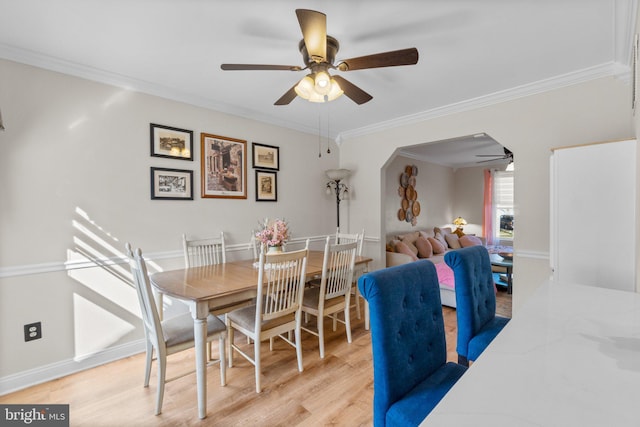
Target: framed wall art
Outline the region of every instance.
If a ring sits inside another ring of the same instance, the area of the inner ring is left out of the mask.
[[[150,123],[150,142],[151,156],[185,160],[193,160],[193,131]]]
[[[253,153],[253,168],[262,169],[275,170],[279,170],[279,148],[274,146],[267,145],[255,143],[252,143]]]
[[[246,161],[247,141],[209,134],[201,132],[201,197],[206,198],[232,198],[247,199],[246,180]]]
[[[193,200],[193,171],[189,170],[172,169],[152,167],[150,168],[151,188],[151,199],[182,200]]]
[[[255,170],[256,190],[256,201],[277,201],[277,172],[265,171],[259,170]]]

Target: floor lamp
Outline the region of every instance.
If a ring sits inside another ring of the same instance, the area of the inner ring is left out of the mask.
[[[346,198],[349,190],[348,186],[342,182],[345,179],[350,175],[351,171],[344,169],[331,169],[324,172],[330,181],[326,185],[326,191],[328,195],[331,195],[334,191],[336,198],[337,226],[339,230],[340,224],[340,209],[339,211],[340,202]]]

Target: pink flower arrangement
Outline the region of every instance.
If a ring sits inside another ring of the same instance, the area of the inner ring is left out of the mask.
[[[255,233],[255,238],[267,246],[280,246],[287,242],[289,238],[289,232],[287,222],[280,219],[276,219],[270,222],[267,217],[260,226],[263,228]]]

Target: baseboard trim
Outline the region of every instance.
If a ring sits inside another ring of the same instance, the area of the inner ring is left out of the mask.
[[[550,253],[541,251],[523,250],[517,249],[514,253],[514,255],[518,257],[525,258],[545,260],[550,260]]]
[[[0,378],[0,396],[75,373],[138,354],[145,351],[145,343],[143,339],[110,348],[105,350],[82,358],[65,360],[26,371]]]

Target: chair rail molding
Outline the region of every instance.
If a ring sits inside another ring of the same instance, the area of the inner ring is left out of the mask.
[[[92,259],[50,262],[46,263],[18,265],[19,266],[0,267],[0,279],[38,274],[52,273],[64,271],[119,265],[128,265],[128,259],[124,256],[103,257]],[[145,253],[145,259],[150,261],[155,260],[165,260],[185,257],[182,249],[176,249],[178,250]],[[289,245],[302,244],[308,239],[312,242],[323,242],[327,235],[322,236],[316,236],[292,239],[289,241]],[[228,252],[245,252],[250,248],[246,242],[239,244],[226,245]],[[369,242],[378,241],[369,238],[364,240]]]

